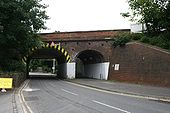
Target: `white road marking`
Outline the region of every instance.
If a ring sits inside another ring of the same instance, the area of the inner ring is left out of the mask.
[[[74,93],[64,89],[60,89],[63,91],[73,95],[78,96],[78,94]]]
[[[29,92],[38,91],[41,89],[37,89],[25,88],[27,89],[23,89],[23,91]]]
[[[117,92],[109,91],[101,89],[94,88],[89,86],[81,85],[76,83],[70,82],[65,81],[66,83],[81,87],[88,89],[94,90],[97,91],[106,93],[110,94],[123,96],[135,98],[146,99],[148,99],[158,101],[170,102],[170,99],[156,98],[157,97],[146,96],[138,95],[125,93]]]
[[[112,85],[116,83],[106,82],[100,82],[103,83],[108,84],[112,84]]]
[[[107,107],[118,110],[119,111],[126,113],[131,113],[131,112],[124,110],[120,108],[109,105],[95,100],[92,100],[93,102]]]

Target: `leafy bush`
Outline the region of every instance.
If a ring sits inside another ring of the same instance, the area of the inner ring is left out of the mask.
[[[160,39],[157,38],[157,37],[153,37],[149,39],[149,43],[152,45],[158,45],[156,44],[160,43]]]
[[[165,42],[164,43],[160,43],[158,46],[164,49],[170,49],[170,44],[169,44]]]
[[[9,59],[11,60],[5,59],[2,61],[1,60],[1,65],[2,71],[13,72],[25,72],[26,68],[25,64],[21,61],[15,60],[13,60]]]
[[[164,49],[170,49],[170,42],[169,42],[158,37],[154,39],[152,39],[153,41],[150,41],[150,43],[154,41],[156,40],[157,42],[155,45]],[[152,43],[152,45],[153,45],[153,44]]]
[[[138,41],[152,45],[154,45],[160,47],[164,49],[169,49],[170,51],[170,34],[169,32],[166,32],[162,33],[158,35],[152,35],[140,33],[125,33],[118,35],[115,39],[112,44],[113,44],[113,47],[122,46],[123,46],[128,42],[132,40]]]
[[[52,65],[52,61],[48,61],[44,59],[32,59],[29,64],[29,66],[30,70],[34,71],[38,71],[37,70],[40,66],[42,69],[42,71],[49,72],[50,72],[53,70],[51,69]]]
[[[132,40],[140,40],[144,35],[145,34],[139,33],[132,33],[130,36]]]
[[[128,33],[124,34],[118,35],[112,43],[112,44],[114,48],[118,46],[122,47],[123,46],[132,39],[130,39],[130,34],[126,34]]]
[[[149,37],[145,36],[144,36],[139,40],[144,43],[149,43],[150,41]]]
[[[157,36],[154,36],[149,39],[149,44],[153,45],[166,49],[170,49],[170,34],[168,33],[163,33]]]

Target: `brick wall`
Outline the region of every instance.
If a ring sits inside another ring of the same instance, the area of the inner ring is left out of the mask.
[[[140,83],[156,85],[163,86],[169,86],[170,88],[170,52],[166,52],[166,51],[156,47],[150,46],[144,44],[136,43],[131,43],[124,47],[119,47],[112,49],[112,56],[110,60],[112,65],[117,64],[117,63],[120,64],[120,69],[119,71],[113,70],[115,69],[111,66],[110,67],[109,75],[109,79],[114,80],[124,81],[129,82]]]
[[[60,43],[63,48],[67,51],[71,58],[71,61],[74,62],[78,54],[83,51],[88,50],[94,50],[102,54],[104,58],[104,61],[108,61],[110,56],[111,56],[112,49],[110,48],[112,48],[110,42],[106,41],[84,41],[78,42],[74,41],[72,42],[62,42]]]
[[[76,40],[74,39],[82,40],[87,39],[85,40],[89,39],[87,40],[92,39],[101,39],[109,37],[113,37],[118,34],[124,32],[128,32],[131,30],[127,29],[123,29],[121,30],[107,30],[91,31],[85,31],[69,32],[62,32],[48,33],[44,33],[40,34],[42,40],[45,41],[56,41],[63,40],[61,41],[68,40],[66,41],[71,40]]]
[[[110,61],[109,78],[111,80],[125,81],[128,82],[137,83],[154,85],[163,86],[169,86],[170,88],[170,52],[166,52],[166,50],[165,50],[144,44],[138,43],[130,43],[128,44],[124,47],[119,47],[113,48],[110,42],[108,41],[85,41],[81,42],[65,42],[61,43],[62,47],[64,47],[71,57],[71,61],[74,62],[76,58],[77,55],[81,52],[85,50],[94,50],[100,52],[104,57],[105,62]],[[114,67],[111,66],[115,64],[120,64],[120,70],[118,71],[114,70]]]

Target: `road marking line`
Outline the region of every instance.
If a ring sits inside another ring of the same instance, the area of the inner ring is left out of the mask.
[[[88,89],[94,90],[97,91],[111,94],[124,96],[133,97],[139,98],[141,96],[127,94],[115,92],[105,90],[101,89],[94,88],[92,87],[79,84],[71,82],[64,81],[69,84],[70,84],[81,87]]]
[[[60,89],[63,91],[73,95],[78,96],[78,94],[74,93],[64,89]]]
[[[106,84],[111,84],[112,85],[116,83],[106,82],[100,82]]]
[[[20,88],[18,92],[18,96],[22,109],[24,113],[27,113],[26,109],[23,104],[23,101],[21,97],[21,91],[26,83],[26,81]]]
[[[41,89],[37,89],[25,88],[27,89],[23,89],[23,91],[28,92],[39,91]]]
[[[131,113],[131,112],[124,110],[120,108],[109,105],[95,100],[92,100],[93,102],[107,107],[121,111],[125,113]]]
[[[150,100],[159,101],[170,102],[170,99],[156,98],[157,97],[145,96],[139,95],[124,93],[118,92],[110,91],[102,89],[98,89],[93,87],[83,85],[71,82],[64,81],[66,82],[66,83],[74,85],[88,89],[94,90],[97,91],[106,93],[110,94],[123,96],[135,98],[146,99]]]
[[[24,113],[27,113],[26,109],[28,109],[29,113],[34,113],[31,109],[26,102],[24,97],[23,94],[23,89],[28,86],[29,81],[26,81],[19,91],[18,97],[19,95],[20,102],[22,105],[22,107],[24,111]],[[23,105],[24,104],[26,105]]]

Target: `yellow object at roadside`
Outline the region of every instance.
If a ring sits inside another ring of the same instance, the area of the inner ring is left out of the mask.
[[[0,78],[0,88],[4,88],[11,89],[12,88],[12,84],[13,78]]]

